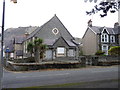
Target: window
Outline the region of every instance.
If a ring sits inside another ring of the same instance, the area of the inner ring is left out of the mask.
[[[106,34],[102,34],[101,37],[101,42],[108,42],[109,40],[108,35]]]
[[[58,47],[57,50],[57,56],[65,56],[65,48],[63,47]]]
[[[103,46],[102,44],[102,51],[105,52],[105,55],[108,55],[108,45],[104,44]]]
[[[74,55],[74,50],[73,49],[69,49],[68,52],[68,56],[73,57]]]
[[[103,50],[106,50],[107,48],[107,46],[103,46]]]
[[[116,36],[112,35],[110,37],[110,42],[113,43],[115,42],[115,37]]]
[[[56,28],[55,28],[52,30],[53,34],[57,35],[59,32],[60,31]]]

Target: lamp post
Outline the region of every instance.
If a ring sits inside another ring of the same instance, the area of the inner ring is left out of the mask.
[[[0,68],[0,90],[2,89],[2,84],[3,70],[3,63],[4,57],[3,56],[3,52],[4,38],[4,28],[5,14],[5,0],[3,0],[3,7],[2,20],[2,27],[1,25],[2,30],[1,35],[2,33],[1,38],[1,55]],[[17,3],[17,0],[10,0],[14,2],[12,3]]]
[[[1,26],[2,30],[1,35],[2,33],[1,38],[1,55],[0,68],[0,89],[2,89],[2,84],[3,70],[3,59],[4,61],[3,54],[3,46],[4,42],[3,44],[4,40],[4,26],[5,12],[5,0],[3,0],[3,8],[2,21],[2,28]]]

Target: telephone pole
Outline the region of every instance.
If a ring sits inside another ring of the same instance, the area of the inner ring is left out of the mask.
[[[1,55],[0,68],[0,89],[2,89],[2,84],[3,70],[3,60],[4,60],[3,56],[3,52],[4,38],[4,26],[5,12],[5,0],[3,0],[3,7],[2,20],[2,25],[1,29],[2,27],[1,38]]]
[[[4,44],[4,28],[5,14],[5,0],[3,0],[3,6],[2,19],[2,24],[1,29],[2,27],[1,38],[1,53],[0,57],[1,55],[0,60],[1,58],[0,63],[0,90],[2,89],[2,82],[3,72],[3,68],[4,62],[3,64],[4,60],[3,54],[4,50],[3,48]],[[12,3],[17,3],[17,0],[10,0],[14,2]]]

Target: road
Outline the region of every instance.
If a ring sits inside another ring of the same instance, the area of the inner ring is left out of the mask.
[[[93,68],[89,68],[75,69],[58,70],[46,71],[40,71],[26,72],[22,73],[24,72],[12,72],[4,71],[3,84],[3,88],[19,88],[24,87],[37,86],[52,85],[59,84],[70,83],[85,82],[96,81],[103,80],[118,79],[118,66],[111,66],[113,67],[100,68],[102,67],[96,68],[97,67]],[[116,88],[118,88],[117,86]]]

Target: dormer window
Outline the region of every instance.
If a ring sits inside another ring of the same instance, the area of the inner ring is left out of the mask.
[[[101,35],[101,42],[108,42],[109,41],[108,34],[104,33]]]
[[[106,28],[104,27],[102,32],[101,33],[101,42],[106,42],[104,43],[109,42],[109,38],[108,34],[109,34]]]
[[[115,37],[116,36],[112,35],[110,37],[110,42],[113,43],[115,42]]]

